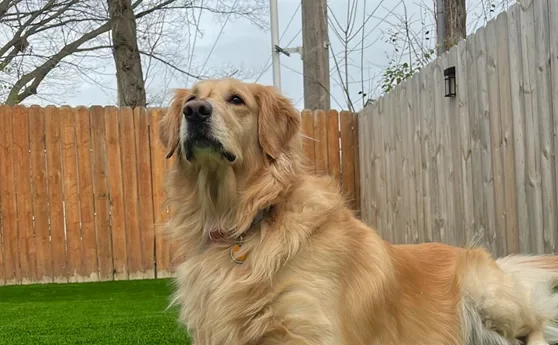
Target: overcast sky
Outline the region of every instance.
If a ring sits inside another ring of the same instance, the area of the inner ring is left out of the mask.
[[[361,75],[361,53],[357,51],[350,54],[350,89],[352,100],[359,100],[359,92],[362,88],[361,81],[365,80],[365,92],[380,95],[379,76],[394,52],[393,46],[387,43],[389,29],[400,23],[406,12],[416,34],[424,35],[429,29],[431,40],[422,42],[433,47],[436,32],[433,28],[432,4],[435,0],[409,0],[405,2],[397,0],[361,0],[355,25],[357,29],[362,25],[363,13],[369,14],[378,7],[372,18],[365,24],[365,46],[363,58],[365,69]],[[270,32],[261,29],[244,19],[230,19],[226,25],[207,63],[207,69],[217,69],[225,65],[234,65],[254,71],[255,76],[260,76],[258,83],[273,84],[270,58],[271,44]],[[103,74],[95,76],[94,80],[81,76],[78,87],[58,98],[62,103],[74,106],[81,105],[113,105],[116,101],[114,66],[107,65]],[[279,0],[279,32],[284,35],[279,44],[284,47],[291,41],[289,48],[302,45],[300,0]],[[302,62],[299,55],[293,53],[291,57],[281,56],[282,90],[299,108],[303,107],[303,93]],[[202,37],[197,39],[195,57],[197,65],[203,64],[219,35],[223,21],[216,22],[210,13],[202,16],[201,25]],[[170,88],[185,87],[196,81],[192,77],[188,80],[178,72],[167,70],[150,75],[148,87],[148,99],[151,94],[167,94]],[[485,17],[489,19],[508,6],[513,0],[505,4],[498,0],[494,8],[488,0],[468,0],[468,31],[474,31],[476,27],[484,25]],[[347,109],[344,94],[338,84],[339,78],[337,71],[333,71],[331,80],[332,108]],[[343,26],[346,22],[347,0],[328,0],[330,16],[334,16]],[[330,28],[330,39],[334,53],[342,53],[343,47]],[[48,104],[53,101],[33,97],[28,99],[24,104]],[[334,69],[335,63],[330,55],[330,67]],[[360,44],[358,38],[350,46]],[[362,8],[366,1],[366,13]],[[496,9],[490,13],[490,8]]]

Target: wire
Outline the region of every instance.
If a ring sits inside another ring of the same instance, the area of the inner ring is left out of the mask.
[[[301,6],[301,2],[300,2],[290,19],[286,27],[281,35],[279,39],[279,43],[280,42],[293,21]],[[256,84],[263,75],[271,66],[270,61],[272,58],[272,53],[264,65],[264,67],[260,73],[255,81]],[[295,36],[286,46],[289,46],[298,36],[302,30],[302,28]]]
[[[213,52],[223,32],[230,17],[232,13],[232,11],[228,13],[228,14],[214,43],[200,71],[200,76],[203,75],[203,71]],[[238,2],[238,0],[235,0],[235,1],[231,7],[232,8],[234,8]]]
[[[300,75],[308,78],[317,83],[319,86],[327,91],[329,95],[337,105],[341,108],[342,108],[341,104],[338,101],[324,85],[320,82],[314,78],[292,68],[283,64],[281,64],[281,66],[291,71]]]

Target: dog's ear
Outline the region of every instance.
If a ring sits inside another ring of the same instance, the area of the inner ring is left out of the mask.
[[[161,142],[167,150],[166,159],[172,157],[179,144],[179,135],[181,119],[183,115],[183,108],[187,99],[191,94],[191,90],[187,89],[176,89],[166,114],[161,119],[159,123],[159,138]]]
[[[275,88],[268,86],[256,85],[255,96],[259,106],[258,125],[258,140],[265,154],[274,161],[286,147],[298,132],[300,124],[300,115],[289,100],[278,92]]]

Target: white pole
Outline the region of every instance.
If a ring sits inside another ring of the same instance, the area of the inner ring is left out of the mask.
[[[279,45],[279,38],[278,15],[278,11],[277,0],[270,0],[270,14],[271,30],[272,52],[273,81],[274,87],[281,91],[281,81],[280,64],[280,60],[279,53],[275,47]]]

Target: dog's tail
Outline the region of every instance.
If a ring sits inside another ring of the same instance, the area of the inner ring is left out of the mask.
[[[510,273],[529,290],[533,308],[538,317],[544,320],[550,320],[545,326],[544,330],[545,338],[550,344],[558,343],[558,256],[548,255],[539,255],[535,256],[521,255],[511,255],[496,260],[499,267],[504,271]]]

